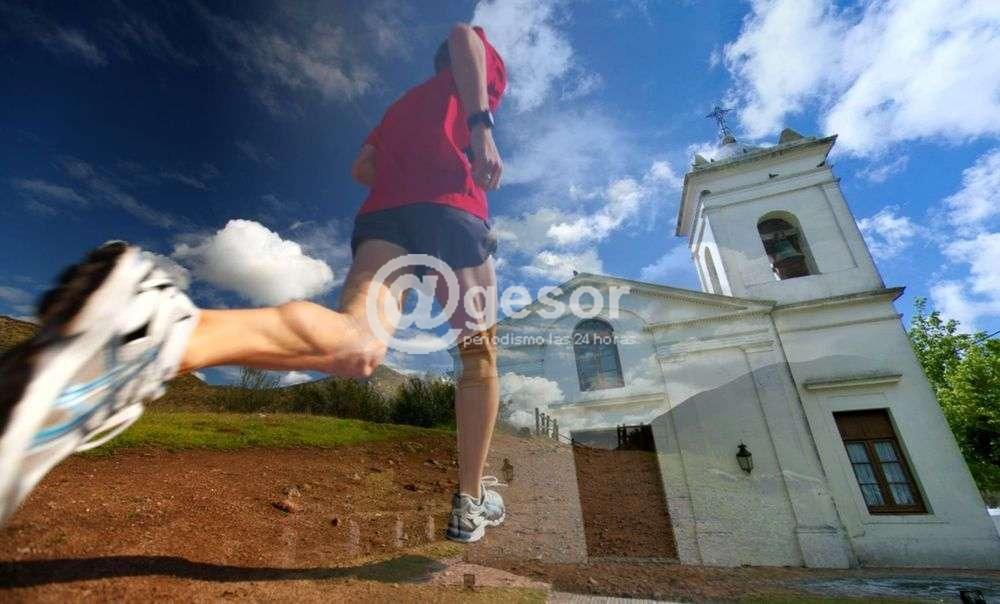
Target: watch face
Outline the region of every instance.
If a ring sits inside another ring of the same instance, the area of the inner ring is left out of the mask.
[[[481,123],[482,124],[489,128],[493,128],[495,124],[493,114],[489,111],[483,111],[474,114],[468,118],[468,126],[471,128]]]

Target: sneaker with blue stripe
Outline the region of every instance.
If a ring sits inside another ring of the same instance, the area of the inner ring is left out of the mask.
[[[159,265],[155,257],[120,241],[102,245],[62,274],[56,287],[44,295],[38,309],[39,329],[35,336],[0,356],[0,525],[4,523],[48,471],[72,453],[97,447],[119,434],[137,420],[144,410],[143,403],[164,394],[164,382],[174,376],[199,312],[171,280],[168,268]]]
[[[486,508],[482,499],[478,500],[466,494],[455,493],[452,500],[452,510],[446,534],[447,539],[464,543],[479,541],[483,536],[488,523],[486,516]]]
[[[452,510],[446,535],[450,540],[466,543],[478,541],[483,537],[486,527],[495,527],[503,523],[505,519],[505,507],[502,497],[495,491],[486,487],[507,486],[492,476],[484,476],[481,480],[480,497],[476,499],[466,494],[457,493],[453,495]]]

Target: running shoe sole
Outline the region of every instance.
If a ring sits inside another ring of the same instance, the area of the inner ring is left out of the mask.
[[[47,458],[29,471],[25,470],[26,455],[54,402],[85,361],[93,356],[116,335],[116,315],[126,306],[136,287],[149,272],[151,263],[141,257],[138,249],[122,243],[112,243],[98,248],[83,261],[64,272],[60,285],[44,295],[38,312],[42,321],[37,335],[4,355],[0,362],[0,417],[5,422],[0,440],[0,525],[8,518],[37,483],[49,470],[76,450],[80,440],[65,439],[53,441],[51,449],[42,448]]]

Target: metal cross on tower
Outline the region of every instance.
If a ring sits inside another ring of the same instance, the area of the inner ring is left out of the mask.
[[[726,122],[726,114],[734,110],[730,108],[723,108],[717,105],[713,109],[709,114],[704,117],[709,118],[714,118],[718,126],[720,139],[724,139],[727,137],[731,137],[735,139],[732,132]]]

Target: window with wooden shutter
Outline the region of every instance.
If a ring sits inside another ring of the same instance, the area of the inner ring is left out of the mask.
[[[863,497],[871,514],[926,513],[926,509],[915,483],[912,472],[904,456],[886,409],[834,413],[835,419]]]

